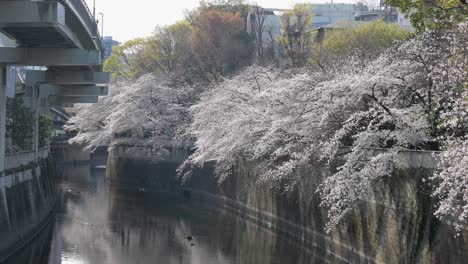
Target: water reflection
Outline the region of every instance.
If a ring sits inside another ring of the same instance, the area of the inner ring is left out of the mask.
[[[61,205],[57,212],[56,223],[44,232],[42,240],[38,240],[25,250],[29,250],[40,245],[39,248],[28,253],[22,252],[21,256],[30,255],[34,262],[27,262],[23,259],[13,258],[9,263],[36,263],[43,264],[68,263],[72,264],[79,263],[163,263],[172,264],[191,263],[195,264],[218,263],[244,263],[248,264],[269,263],[326,263],[330,261],[301,248],[293,243],[280,239],[268,230],[246,222],[227,213],[203,207],[185,199],[178,194],[151,193],[137,186],[118,186],[105,184],[105,170],[90,169],[87,165],[64,169],[63,178],[60,182],[61,196]],[[185,238],[189,235],[194,236],[191,242]]]

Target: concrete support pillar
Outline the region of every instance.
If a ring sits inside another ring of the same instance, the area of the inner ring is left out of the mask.
[[[32,86],[32,103],[33,123],[33,149],[35,152],[35,162],[38,163],[38,159],[39,155],[38,156],[39,146],[39,84]]]
[[[6,127],[6,79],[5,72],[6,74],[6,69],[5,65],[0,64],[0,174],[3,173],[5,166],[5,147]]]

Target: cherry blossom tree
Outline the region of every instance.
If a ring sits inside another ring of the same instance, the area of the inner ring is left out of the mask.
[[[196,94],[194,87],[181,84],[175,84],[164,78],[151,75],[146,75],[134,81],[117,82],[110,88],[111,92],[109,96],[101,98],[97,104],[79,106],[77,115],[71,119],[66,126],[66,130],[76,130],[78,134],[69,143],[85,144],[91,149],[100,145],[106,145],[112,148],[116,146],[125,146],[136,155],[143,156],[157,161],[170,150],[176,148],[186,148],[190,146],[190,140],[184,136],[185,125],[190,123],[188,112],[189,107]]]
[[[246,68],[229,78],[224,78],[207,86],[189,86],[157,76],[146,75],[134,81],[119,82],[112,87],[110,96],[101,98],[99,104],[80,107],[78,114],[67,124],[67,129],[79,132],[70,142],[85,144],[94,147],[99,145],[126,146],[156,161],[175,148],[187,148],[195,144],[195,153],[178,169],[182,178],[187,180],[193,168],[215,161],[215,174],[220,183],[230,176],[240,158],[252,161],[257,165],[256,181],[269,184],[277,191],[291,191],[307,179],[313,181],[311,195],[317,192],[321,198],[321,205],[328,209],[327,231],[332,230],[360,201],[368,198],[376,181],[385,177],[392,177],[395,169],[401,166],[402,152],[409,149],[441,151],[438,168],[433,176],[434,194],[440,201],[435,213],[440,218],[466,222],[468,214],[468,140],[468,95],[467,90],[468,56],[467,48],[468,22],[449,29],[431,29],[395,46],[368,60],[364,60],[351,56],[329,71],[313,71],[304,68],[285,70],[256,66]],[[324,168],[322,173],[316,172],[319,167]]]
[[[468,48],[466,44],[468,41],[468,22],[464,22],[459,25],[450,41],[450,48],[452,56],[447,62],[446,60],[447,68],[438,69],[437,74],[438,85],[451,84],[456,84],[458,88],[451,93],[453,100],[446,103],[447,107],[442,115],[442,127],[446,132],[440,138],[445,144],[445,150],[439,157],[440,160],[438,168],[433,177],[435,185],[434,195],[440,199],[438,207],[435,213],[440,219],[449,219],[455,222],[455,226],[459,230],[462,226],[468,222],[468,109],[468,93],[466,90],[468,87]]]
[[[339,165],[336,172],[325,178],[317,189],[322,199],[322,205],[329,210],[327,230],[331,230],[359,201],[368,197],[376,180],[385,177],[391,177],[394,169],[400,165],[400,152],[407,149],[419,150],[439,150],[444,144],[439,140],[455,130],[442,125],[448,117],[446,113],[456,111],[453,104],[467,99],[460,93],[466,84],[466,48],[453,43],[467,43],[456,39],[465,37],[462,26],[454,30],[437,30],[429,31],[387,51],[363,67],[361,61],[350,58],[346,64],[332,72],[322,73],[299,70],[287,72],[259,67],[251,67],[213,87],[202,96],[201,101],[192,107],[193,119],[191,130],[196,139],[196,151],[180,170],[185,173],[190,166],[200,166],[209,161],[216,161],[216,172],[220,183],[229,176],[239,157],[254,161],[258,166],[258,181],[269,182],[275,189],[290,190],[303,179],[303,168],[319,160],[326,164],[339,159]],[[436,194],[442,197],[441,207],[453,205],[455,201],[447,195],[448,188],[441,185]],[[465,197],[456,203],[466,209],[466,189],[460,188],[454,197]],[[436,177],[443,178],[450,183],[458,180],[454,174],[452,179],[443,170]],[[446,163],[445,167],[450,171],[455,164]],[[466,175],[460,167],[461,178],[466,179]],[[437,214],[442,215],[447,211],[441,211]]]

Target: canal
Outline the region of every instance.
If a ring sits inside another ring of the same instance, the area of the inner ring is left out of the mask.
[[[113,185],[106,182],[106,168],[91,169],[88,165],[82,166],[67,166],[61,170],[57,182],[59,197],[59,204],[55,217],[33,241],[6,263],[62,264],[95,263],[99,264],[110,263],[114,264],[127,263],[162,263],[166,264],[193,263],[207,264],[214,263],[244,263],[248,264],[275,263],[281,264],[288,263],[300,264],[305,263],[337,263],[329,258],[312,253],[295,242],[277,236],[267,228],[247,222],[231,213],[211,208],[185,198],[179,193],[152,192],[143,186]],[[135,175],[140,172],[134,170]],[[192,240],[187,240],[190,235]]]

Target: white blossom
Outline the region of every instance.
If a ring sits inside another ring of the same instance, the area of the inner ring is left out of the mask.
[[[440,135],[446,134],[448,130],[443,125],[449,108],[460,114],[454,107],[462,96],[459,92],[465,79],[456,74],[466,74],[466,71],[454,70],[467,66],[459,61],[465,49],[453,44],[454,39],[463,35],[459,30],[442,32],[427,32],[389,50],[363,67],[355,68],[353,61],[332,72],[323,73],[309,72],[282,72],[278,70],[256,67],[245,69],[237,75],[216,85],[202,96],[201,101],[192,108],[193,120],[191,130],[196,140],[196,151],[181,169],[182,173],[192,166],[200,166],[209,161],[216,161],[218,180],[222,183],[230,174],[239,156],[255,162],[258,168],[257,181],[270,182],[275,189],[290,190],[303,179],[299,172],[320,160],[327,164],[334,160],[341,164],[336,172],[317,184],[323,205],[329,209],[327,229],[331,230],[356,204],[359,200],[366,199],[372,190],[373,183],[380,178],[391,176],[395,167],[399,166],[400,152],[406,149],[437,150],[440,146]],[[454,125],[461,117],[444,123]],[[466,199],[459,204],[466,206]]]
[[[99,104],[80,107],[78,115],[71,120],[68,129],[79,131],[71,142],[87,144],[91,146],[105,145],[114,146],[124,145],[138,148],[155,160],[171,149],[195,145],[195,152],[178,170],[185,180],[193,168],[214,161],[216,177],[220,183],[230,176],[240,157],[253,162],[257,165],[256,181],[270,184],[274,189],[284,191],[294,190],[306,177],[313,178],[311,194],[318,192],[321,197],[321,205],[328,209],[328,221],[326,228],[329,232],[360,201],[368,198],[376,181],[385,177],[391,177],[396,167],[400,166],[401,150],[443,150],[438,168],[434,175],[435,195],[441,202],[435,213],[439,217],[466,223],[468,212],[468,97],[467,88],[468,58],[467,54],[468,22],[450,30],[427,31],[384,52],[374,60],[362,62],[350,57],[347,62],[327,72],[311,72],[304,69],[287,71],[256,66],[246,68],[234,76],[212,84],[207,89],[171,83],[159,77],[147,75],[131,83],[119,83],[112,87],[110,96],[100,99]],[[317,167],[338,166],[327,175],[316,173]]]
[[[71,131],[75,130],[79,132],[69,143],[86,144],[90,149],[103,144],[112,148],[116,146],[127,146],[136,155],[142,156],[155,160],[166,154],[170,150],[176,148],[187,148],[191,146],[191,140],[185,136],[185,128],[190,122],[188,111],[196,93],[195,89],[190,86],[173,85],[164,78],[151,75],[145,75],[134,81],[117,82],[110,87],[110,95],[99,99],[97,104],[79,106],[77,115],[70,120],[65,128]]]

